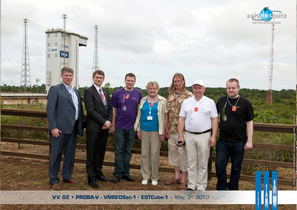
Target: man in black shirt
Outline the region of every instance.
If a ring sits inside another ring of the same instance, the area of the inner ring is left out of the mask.
[[[227,95],[220,98],[216,104],[218,113],[220,113],[220,134],[216,146],[216,172],[218,180],[217,186],[217,190],[238,190],[238,184],[240,177],[241,167],[244,155],[244,151],[248,149],[252,149],[253,121],[254,116],[253,109],[249,101],[237,94],[240,90],[239,81],[233,78],[228,80],[226,84],[227,90]],[[230,156],[232,165],[231,171],[230,182],[227,183],[226,168]]]

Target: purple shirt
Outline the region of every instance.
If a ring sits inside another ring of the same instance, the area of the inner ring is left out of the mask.
[[[134,129],[134,125],[137,115],[137,113],[138,105],[142,97],[142,94],[140,90],[133,88],[133,90],[131,91],[127,91],[123,88],[122,88],[115,91],[111,99],[112,106],[117,109],[117,115],[115,120],[116,122],[115,128],[122,129]],[[129,95],[129,97],[127,100],[127,95]]]

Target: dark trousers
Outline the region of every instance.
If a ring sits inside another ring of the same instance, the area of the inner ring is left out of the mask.
[[[76,148],[77,138],[77,125],[76,123],[71,134],[68,134],[60,133],[58,138],[56,138],[51,135],[51,157],[49,167],[49,174],[50,180],[49,180],[51,185],[58,183],[59,183],[58,173],[59,171],[61,160],[63,152],[64,152],[64,158],[63,163],[62,176],[64,180],[69,180],[72,178],[71,175],[73,171],[74,164],[74,160]]]
[[[217,190],[230,190],[238,190],[238,185],[240,177],[242,161],[243,161],[244,153],[245,152],[244,148],[245,144],[244,142],[230,143],[225,142],[221,141],[217,141],[216,146],[216,160],[215,164],[217,177],[218,180],[217,185]],[[231,164],[232,162],[231,171],[230,182],[227,183],[226,167],[228,163],[229,157],[231,157]]]
[[[130,167],[130,162],[132,155],[131,151],[135,138],[135,134],[134,129],[121,129],[115,128],[114,136],[115,148],[115,167],[113,175],[116,176],[120,177],[129,175]]]
[[[106,146],[108,135],[108,130],[106,129],[107,130],[103,130],[100,132],[87,132],[86,134],[87,142],[86,147],[87,145],[87,155],[86,170],[88,175],[88,179],[91,179],[97,176],[99,176],[103,175],[102,171],[102,166],[105,154]]]

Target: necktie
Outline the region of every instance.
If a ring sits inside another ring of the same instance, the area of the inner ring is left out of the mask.
[[[70,93],[71,98],[73,101],[74,103],[74,96],[70,90],[69,94]]]
[[[105,107],[106,109],[106,102],[102,93],[102,91],[103,90],[99,89],[99,92]]]

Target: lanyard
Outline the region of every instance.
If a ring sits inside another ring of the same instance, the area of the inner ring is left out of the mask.
[[[230,102],[228,98],[229,98],[227,95],[227,101],[230,106],[233,107],[233,106]],[[240,98],[240,94],[234,106],[236,107],[237,104]]]
[[[129,94],[125,89],[124,87],[125,94],[127,95],[124,95],[124,98],[129,99],[131,93],[132,93],[134,89],[133,87],[132,92],[131,90]]]
[[[123,106],[122,104],[122,110],[125,111],[126,111],[127,107],[126,109],[125,100],[125,99],[129,99],[131,93],[132,93],[134,89],[134,87],[130,93],[128,93],[125,89],[124,87],[125,94],[123,96],[122,102]]]
[[[234,106],[230,103],[228,98],[229,98],[227,95],[227,101],[232,108],[232,111],[236,111],[236,106],[240,98],[240,94]]]
[[[179,93],[175,92],[177,93],[173,94],[173,97],[172,102],[176,101],[175,100],[179,95]]]
[[[157,100],[158,96],[157,95],[154,101],[155,102],[150,102],[150,97],[148,97],[149,109],[149,116],[151,116],[151,111],[154,104],[152,103],[155,103]]]

